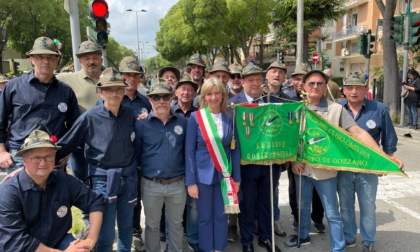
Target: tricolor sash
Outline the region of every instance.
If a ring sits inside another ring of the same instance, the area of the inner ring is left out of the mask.
[[[225,213],[239,213],[239,208],[237,194],[237,190],[234,181],[231,176],[232,172],[232,168],[231,164],[228,160],[227,156],[216,128],[215,123],[208,108],[204,108],[197,111],[196,113],[198,121],[199,126],[206,144],[208,150],[213,162],[216,170],[223,175],[223,179],[221,183],[221,187],[222,193],[225,209]]]

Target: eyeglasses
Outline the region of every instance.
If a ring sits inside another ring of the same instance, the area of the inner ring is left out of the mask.
[[[229,76],[231,77],[229,78],[233,79],[238,78],[236,79],[241,79],[241,75],[239,74],[233,74]]]
[[[158,100],[163,99],[165,101],[169,101],[172,96],[173,95],[167,94],[162,96],[158,95],[152,95],[151,98],[155,101],[160,101]]]
[[[320,82],[309,82],[308,85],[310,87],[314,87],[316,85],[320,87],[324,85],[326,83]]]
[[[55,156],[49,156],[45,157],[34,157],[28,158],[32,163],[37,164],[41,163],[42,159],[43,160],[46,162],[51,163],[49,162],[54,162],[55,160]]]
[[[121,88],[111,89],[106,88],[101,90],[106,93],[115,93],[120,94],[124,93],[125,89],[123,88]]]

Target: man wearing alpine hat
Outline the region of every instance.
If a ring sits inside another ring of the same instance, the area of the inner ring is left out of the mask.
[[[76,122],[70,130],[57,144],[63,147],[57,152],[57,158],[62,158],[68,155],[80,145],[84,146],[84,154],[88,163],[90,180],[92,189],[103,196],[108,202],[97,244],[97,251],[111,251],[115,237],[115,220],[118,219],[118,238],[117,251],[130,251],[132,242],[133,210],[137,200],[137,161],[135,157],[134,137],[135,139],[134,124],[135,120],[132,109],[121,104],[127,85],[118,71],[113,68],[106,68],[102,74],[97,85],[99,95],[103,98],[104,102],[85,112]]]
[[[57,49],[52,39],[45,37],[35,39],[32,49],[26,53],[34,67],[34,69],[30,74],[21,76],[10,80],[4,89],[0,97],[0,168],[5,169],[9,173],[22,166],[22,159],[14,156],[18,152],[26,137],[35,129],[41,129],[46,131],[58,138],[61,138],[73,124],[80,114],[79,112],[77,99],[73,90],[55,77],[54,72],[59,60],[60,53]]]
[[[175,114],[171,109],[171,105],[173,98],[173,89],[164,79],[157,79],[153,84],[148,94],[149,100],[152,106],[152,111],[145,120],[140,120],[136,121],[136,138],[135,142],[138,161],[142,169],[141,191],[146,221],[145,236],[145,243],[146,251],[160,251],[160,246],[159,225],[161,217],[161,210],[164,203],[169,231],[168,251],[184,251],[183,246],[183,229],[182,225],[184,208],[186,201],[185,174],[185,165],[184,146],[187,122],[183,116]]]
[[[77,179],[60,170],[54,170],[56,152],[60,147],[56,146],[50,136],[46,132],[39,130],[34,130],[25,140],[16,156],[23,159],[24,169],[15,176],[0,185],[0,240],[2,251],[57,251],[56,249],[70,251],[91,251],[94,247],[97,240],[102,221],[103,213],[105,209],[105,202],[103,198],[92,191]],[[90,227],[86,237],[82,240],[75,240],[72,235],[68,233],[72,225],[71,206],[76,206],[89,214]]]

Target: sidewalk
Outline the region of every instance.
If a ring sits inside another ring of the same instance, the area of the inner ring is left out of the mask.
[[[420,129],[416,130],[410,129],[406,127],[400,126],[396,124],[394,124],[395,129],[398,137],[399,138],[403,137],[404,138],[415,141],[420,143]]]

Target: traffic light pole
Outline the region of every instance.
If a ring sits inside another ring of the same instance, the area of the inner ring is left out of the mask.
[[[365,65],[366,65],[365,73],[365,77],[369,84],[370,84],[370,74],[370,64],[371,58],[370,49],[370,45],[372,41],[371,40],[371,31],[369,28],[367,35],[367,43],[366,52],[367,60]]]
[[[405,22],[404,49],[403,70],[403,77],[402,82],[407,82],[408,64],[409,43],[410,33],[410,12],[411,14],[410,8],[411,0],[406,1],[406,11]],[[404,100],[405,99],[401,98],[401,105],[400,122],[400,126],[404,126],[405,109],[404,104]]]
[[[81,68],[80,62],[76,56],[76,54],[80,45],[81,41],[80,28],[79,16],[78,5],[78,1],[76,0],[75,1],[71,0],[69,2],[68,0],[69,10],[70,23],[71,33],[72,49],[73,57],[74,71],[79,71]]]

